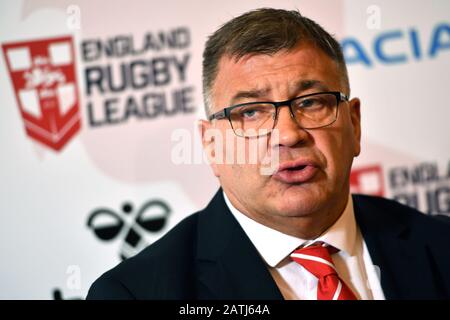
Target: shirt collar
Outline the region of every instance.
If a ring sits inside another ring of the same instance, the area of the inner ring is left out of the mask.
[[[345,208],[338,220],[320,236],[316,239],[312,240],[307,240],[291,236],[265,226],[248,217],[233,206],[224,191],[223,193],[226,204],[264,260],[270,267],[275,267],[296,249],[301,246],[309,244],[316,241],[322,241],[344,252],[349,255],[353,255],[356,238],[356,223],[354,215],[353,204],[351,195],[350,195]]]

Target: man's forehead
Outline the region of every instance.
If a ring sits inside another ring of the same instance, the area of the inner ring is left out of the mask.
[[[281,50],[274,54],[248,54],[238,58],[227,55],[222,56],[219,62],[217,75],[213,83],[212,92],[213,109],[218,110],[222,108],[243,102],[257,99],[261,101],[278,100],[286,99],[303,94],[302,92],[312,88],[316,91],[328,91],[340,89],[341,75],[337,63],[317,47],[307,44],[303,44],[289,50]]]
[[[252,52],[244,54],[237,54],[233,55],[226,52],[220,59],[219,64],[233,65],[249,67],[260,64],[270,64],[276,66],[293,61],[304,64],[308,64],[316,60],[333,60],[329,56],[324,53],[322,49],[309,42],[305,42],[296,45],[292,48],[281,49],[275,52],[270,53],[262,52]]]
[[[265,77],[269,78],[273,75],[281,77],[290,78],[289,81],[297,81],[301,79],[319,78],[319,74],[336,76],[337,67],[336,62],[326,55],[319,49],[313,46],[302,45],[290,50],[283,50],[273,54],[248,54],[238,58],[225,55],[219,61],[216,80],[223,80],[228,81],[244,77],[247,81],[258,80],[254,82],[264,82]]]
[[[274,55],[248,55],[238,59],[227,56],[222,57],[220,62],[215,84],[220,87],[225,86],[230,86],[234,89],[240,90],[257,91],[261,93],[267,93],[271,90],[274,83],[278,81],[282,85],[288,85],[290,90],[304,90],[316,87],[325,87],[330,78],[338,76],[334,61],[329,58],[327,62],[319,56],[311,52],[306,53],[303,55],[298,52],[285,52]],[[238,88],[233,87],[235,84],[239,84]]]

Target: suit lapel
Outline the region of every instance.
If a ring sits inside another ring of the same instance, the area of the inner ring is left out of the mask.
[[[380,268],[381,276],[380,280],[386,299],[430,299],[437,298],[436,293],[437,291],[430,262],[429,251],[423,239],[414,238],[409,220],[401,213],[393,211],[394,206],[390,208],[375,206],[366,198],[354,195],[354,202],[355,216],[374,264]]]
[[[198,224],[198,231],[197,254],[198,294],[200,299],[282,299],[282,296],[261,257],[241,227],[227,207],[223,198],[222,188],[217,193],[206,209],[200,213]]]

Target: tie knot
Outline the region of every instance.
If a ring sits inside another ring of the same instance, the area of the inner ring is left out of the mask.
[[[331,257],[331,254],[338,252],[338,249],[321,242],[315,242],[312,245],[297,249],[291,255],[291,257],[294,261],[302,266],[313,275],[318,278],[317,297],[318,300],[353,300],[357,299],[352,291],[339,277]]]
[[[308,271],[313,274],[318,278],[321,278],[331,274],[337,274],[334,264],[330,255],[339,251],[339,250],[327,244],[319,242],[317,242],[308,246],[300,248],[296,250],[291,254],[291,258],[296,262],[302,266]]]

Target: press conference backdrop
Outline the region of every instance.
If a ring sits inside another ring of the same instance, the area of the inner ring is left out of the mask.
[[[351,191],[393,198],[421,210],[426,214],[450,214],[450,1],[329,0],[313,1],[220,1],[214,0],[180,1],[63,1],[37,0],[33,1],[1,1],[0,6],[0,42],[2,49],[0,61],[0,144],[1,150],[0,299],[75,299],[85,297],[90,284],[102,273],[156,240],[187,215],[204,207],[219,186],[209,168],[201,159],[202,154],[194,120],[204,117],[201,93],[201,55],[207,36],[221,24],[250,9],[266,6],[298,10],[319,22],[341,42],[348,65],[353,96],[361,97],[363,153],[355,161],[351,179]]]

